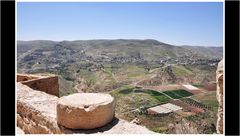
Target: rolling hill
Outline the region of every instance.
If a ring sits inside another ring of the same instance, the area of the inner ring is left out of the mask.
[[[17,71],[21,73],[53,73],[59,75],[62,84],[60,90],[63,95],[76,91],[93,92],[109,91],[125,85],[128,85],[142,80],[147,81],[154,80],[166,79],[166,83],[193,82],[201,83],[205,80],[209,81],[214,80],[216,67],[217,64],[223,56],[223,48],[221,47],[180,46],[176,46],[150,39],[143,40],[131,39],[124,39],[108,40],[102,39],[100,40],[88,40],[66,41],[50,41],[46,40],[26,41],[17,41]],[[166,69],[171,71],[166,72]]]

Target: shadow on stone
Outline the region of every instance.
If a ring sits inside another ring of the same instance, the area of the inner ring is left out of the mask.
[[[71,129],[65,128],[64,127],[59,125],[60,128],[64,128],[62,129],[65,131],[65,134],[76,133],[78,133],[91,134],[100,132],[101,133],[105,131],[107,131],[111,129],[116,125],[118,124],[119,120],[118,118],[114,117],[112,121],[104,126],[102,127],[97,128],[93,129],[87,129],[89,130],[81,129]]]

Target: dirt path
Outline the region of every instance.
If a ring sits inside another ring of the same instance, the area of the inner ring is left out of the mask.
[[[149,73],[152,73],[162,68],[156,68],[151,70],[150,69]]]
[[[79,84],[81,83],[77,83],[74,87],[75,91],[76,89],[78,93],[83,93],[85,92],[81,91],[81,88],[85,87],[84,86],[84,85]],[[81,78],[79,78],[78,77],[77,82],[81,81]],[[79,86],[80,86],[80,87],[79,88]]]
[[[136,86],[137,86],[137,84],[145,80],[153,78],[158,74],[155,74],[153,75],[149,78],[145,78],[131,84],[131,85]]]
[[[77,90],[78,93],[83,93],[85,92],[81,91],[82,90],[77,87],[81,84],[78,84],[74,86],[74,89]]]

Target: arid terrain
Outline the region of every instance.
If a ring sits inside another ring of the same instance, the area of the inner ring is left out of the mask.
[[[217,112],[218,106],[216,95],[216,71],[218,62],[222,59],[223,47],[174,46],[151,39],[145,40],[133,40],[120,39],[116,40],[92,40],[70,41],[60,41],[62,42],[40,40],[36,41],[18,41],[17,46],[17,72],[22,73],[34,74],[37,73],[49,73],[58,75],[60,91],[59,97],[74,93],[93,92],[101,92],[108,93],[115,97],[116,101],[116,116],[131,122],[144,126],[153,131],[161,133],[216,133]]]

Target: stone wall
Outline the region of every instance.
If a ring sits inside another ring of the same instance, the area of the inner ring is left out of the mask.
[[[54,95],[58,97],[59,97],[59,90],[58,77],[54,75],[42,76],[44,75],[37,75],[17,74],[17,82],[21,82],[22,84],[26,85],[35,90],[37,90],[45,92],[49,94]]]
[[[217,133],[222,134],[223,134],[223,115],[224,117],[223,112],[223,96],[224,98],[223,89],[224,85],[222,84],[224,83],[223,80],[224,79],[223,76],[223,60],[221,60],[218,65],[216,73],[217,90],[216,97],[217,95],[217,99],[219,103],[218,113],[217,128],[216,126],[217,132]]]
[[[100,128],[88,130],[74,130],[65,128],[57,124],[56,115],[56,110],[57,102],[59,99],[58,97],[39,91],[33,89],[19,82],[17,84],[17,126],[23,130],[27,134],[94,134],[98,133],[111,134],[153,134],[155,133],[144,127],[116,118],[115,118],[109,123],[105,126]]]
[[[28,74],[29,75],[23,74],[17,74],[17,82],[28,81],[29,80],[41,78],[41,77],[36,75],[32,75]]]

